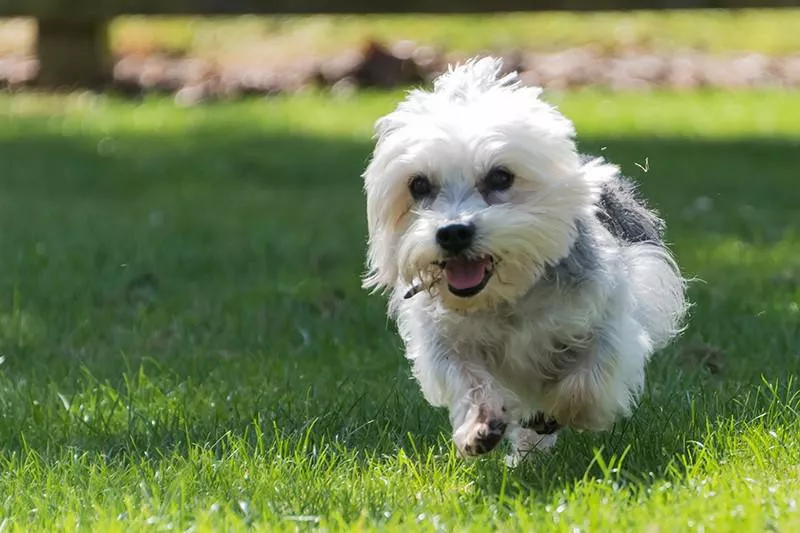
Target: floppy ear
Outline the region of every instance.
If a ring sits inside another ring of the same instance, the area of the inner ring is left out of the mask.
[[[396,254],[403,231],[400,226],[410,207],[410,196],[404,181],[406,177],[397,175],[393,163],[402,158],[407,149],[408,142],[401,130],[413,123],[422,115],[426,114],[426,104],[431,95],[424,91],[416,89],[410,91],[406,99],[398,105],[395,110],[377,120],[374,126],[374,137],[376,143],[371,160],[363,175],[367,204],[367,216],[369,235],[367,262],[367,271],[363,278],[363,287],[376,291],[396,288],[400,273]]]
[[[382,166],[373,158],[364,174],[367,209],[368,232],[367,271],[363,277],[362,286],[375,292],[393,288],[398,277],[398,269],[394,254],[398,237],[389,219],[393,210],[389,204],[391,192],[384,175]]]
[[[374,129],[376,144],[372,157],[363,175],[367,207],[367,217],[369,236],[367,258],[367,271],[363,277],[362,286],[375,292],[393,288],[397,280],[399,273],[394,254],[399,237],[392,218],[396,212],[396,193],[393,189],[392,179],[387,172],[387,162],[391,157],[391,147],[386,147],[389,137],[403,124],[396,111],[376,121]]]

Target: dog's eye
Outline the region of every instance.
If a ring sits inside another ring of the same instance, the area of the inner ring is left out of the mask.
[[[506,169],[501,167],[497,167],[490,170],[484,180],[485,188],[489,191],[504,191],[510,188],[514,181],[514,175]]]
[[[417,175],[412,178],[409,184],[409,189],[412,196],[415,200],[420,200],[430,195],[432,190],[432,186],[428,178],[423,175]]]

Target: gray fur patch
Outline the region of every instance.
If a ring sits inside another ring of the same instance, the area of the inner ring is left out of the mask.
[[[591,278],[593,273],[601,267],[592,238],[584,222],[579,219],[576,223],[577,236],[569,254],[555,265],[547,267],[545,274],[545,279],[554,282],[558,285],[576,286]]]
[[[603,185],[597,217],[610,233],[623,242],[630,243],[650,242],[662,245],[664,224],[654,211],[650,210],[642,199],[637,196],[634,184],[627,178],[620,176]]]

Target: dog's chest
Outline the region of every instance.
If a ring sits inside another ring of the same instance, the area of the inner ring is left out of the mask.
[[[458,356],[467,361],[479,362],[499,382],[521,400],[535,403],[540,391],[549,383],[560,380],[580,363],[581,357],[591,340],[594,323],[593,316],[567,304],[558,305],[551,298],[538,298],[507,313],[477,313],[452,322],[445,327],[446,338]]]
[[[551,357],[554,345],[558,344],[553,334],[541,325],[514,315],[474,315],[449,325],[446,329],[446,338],[456,353],[466,360],[479,362],[493,373],[516,372],[527,367],[535,366]]]

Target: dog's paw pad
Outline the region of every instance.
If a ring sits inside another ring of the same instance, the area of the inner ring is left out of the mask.
[[[498,419],[476,424],[463,447],[464,454],[468,456],[475,456],[484,454],[493,450],[500,442],[503,438],[507,427],[507,423]]]

